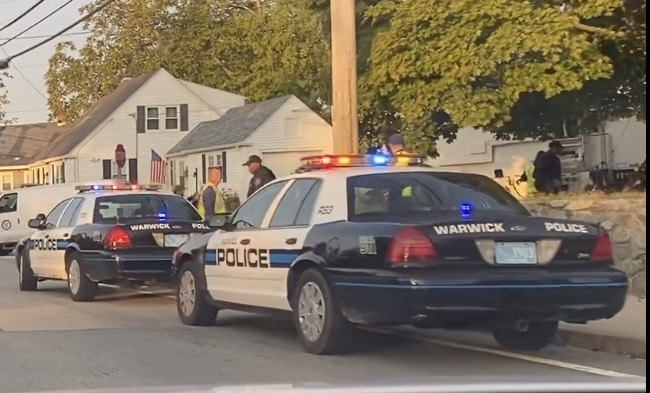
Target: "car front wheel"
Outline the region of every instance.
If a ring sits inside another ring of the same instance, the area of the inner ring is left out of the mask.
[[[499,326],[493,329],[493,335],[496,341],[503,346],[510,349],[532,351],[540,350],[549,345],[555,338],[558,328],[558,321],[531,321],[528,326],[527,330],[521,331],[509,326]]]
[[[197,284],[198,267],[193,262],[187,262],[181,268],[178,277],[176,292],[176,296],[177,310],[179,317],[184,324],[195,326],[207,326],[213,324],[218,314],[218,309],[210,303]]]
[[[307,270],[300,276],[292,299],[293,319],[299,340],[307,352],[320,355],[341,353],[349,349],[349,344],[356,330],[354,326],[344,318],[333,296],[327,281],[317,269],[312,268]]]
[[[22,291],[35,291],[37,287],[38,280],[34,275],[29,263],[26,250],[22,250],[18,257],[18,273],[19,289]]]

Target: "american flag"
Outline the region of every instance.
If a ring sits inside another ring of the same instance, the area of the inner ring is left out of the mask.
[[[163,158],[152,149],[151,150],[151,169],[150,182],[153,183],[164,184],[166,176],[166,167],[167,163]]]

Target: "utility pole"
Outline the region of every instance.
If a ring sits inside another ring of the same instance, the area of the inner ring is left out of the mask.
[[[332,119],[334,142],[334,153],[338,154],[345,153],[358,153],[357,83],[356,40],[355,11],[355,0],[330,0],[331,18],[332,77],[332,90],[333,94],[332,111]]]

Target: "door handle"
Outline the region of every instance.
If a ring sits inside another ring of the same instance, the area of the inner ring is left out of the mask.
[[[250,243],[250,239],[242,239],[240,242],[240,244],[244,245],[248,245]]]
[[[296,238],[288,238],[290,239],[286,239],[285,243],[291,245],[296,244],[297,240]]]

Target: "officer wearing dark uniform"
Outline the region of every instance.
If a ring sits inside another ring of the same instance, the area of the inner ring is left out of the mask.
[[[276,178],[273,172],[268,168],[262,165],[262,161],[260,157],[256,155],[251,155],[248,159],[242,166],[247,166],[249,171],[253,176],[250,181],[248,190],[247,194],[247,198],[251,196],[255,192],[263,186]]]

